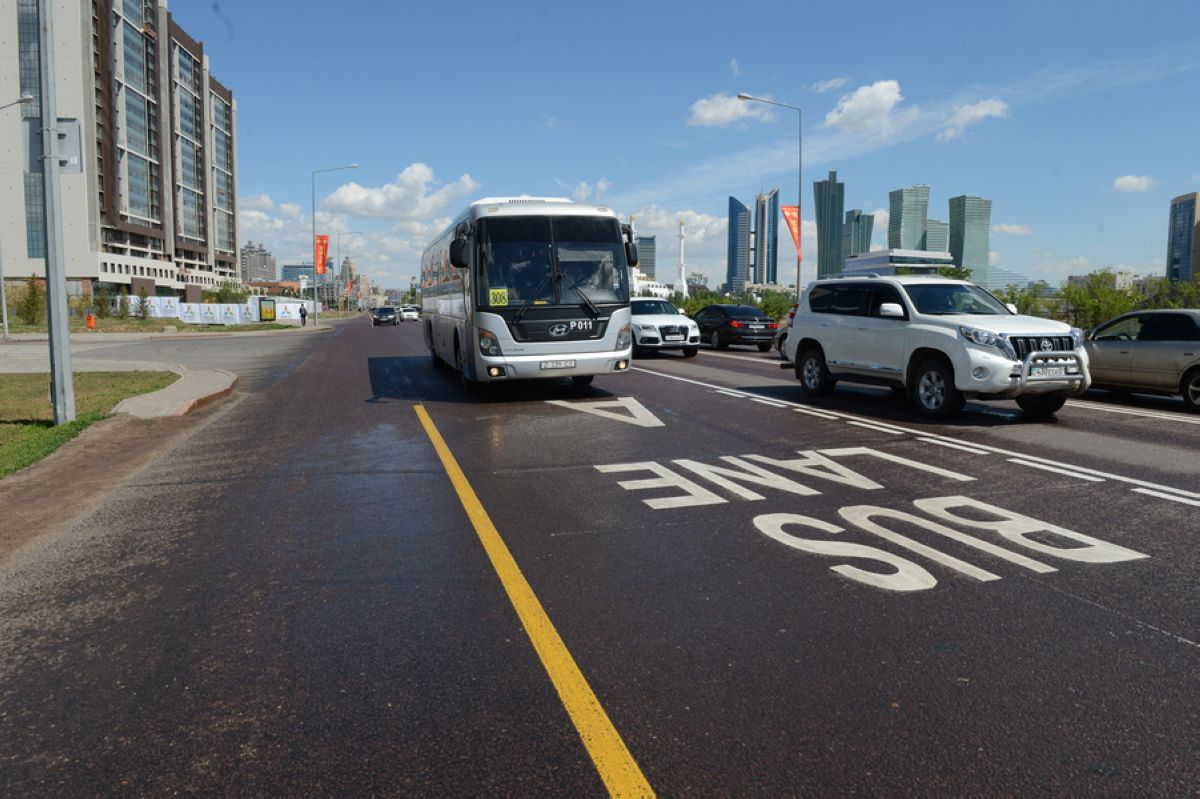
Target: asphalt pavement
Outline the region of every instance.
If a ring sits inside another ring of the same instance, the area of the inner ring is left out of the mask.
[[[71,367],[73,372],[110,371],[173,371],[181,378],[161,391],[122,400],[112,412],[140,418],[154,418],[184,415],[231,393],[240,378],[237,374],[223,369],[190,367],[178,362],[127,359],[89,358],[87,352],[95,346],[139,341],[197,339],[212,340],[216,337],[288,336],[331,332],[333,327],[314,325],[289,329],[219,333],[166,332],[162,333],[71,333]],[[0,373],[37,373],[50,371],[49,339],[47,334],[13,334],[0,342]]]

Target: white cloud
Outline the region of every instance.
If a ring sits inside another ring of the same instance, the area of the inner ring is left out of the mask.
[[[269,195],[262,193],[238,198],[238,208],[242,210],[270,211],[274,209],[275,205]]]
[[[897,134],[919,117],[920,111],[916,107],[903,109],[899,108],[904,99],[897,80],[883,80],[861,88],[840,98],[835,108],[826,115],[823,123],[824,127],[837,127],[844,131],[878,141],[886,140]]]
[[[1114,180],[1113,187],[1114,190],[1126,192],[1142,192],[1147,191],[1155,186],[1155,180],[1148,176],[1127,175],[1118,177]]]
[[[542,127],[547,130],[554,131],[561,129],[561,124],[556,116],[543,114],[541,118]]]
[[[872,249],[887,249],[887,240],[888,226],[890,219],[890,210],[883,208],[878,208],[873,213],[874,221],[872,231]]]
[[[740,77],[742,74],[740,67],[736,58],[731,60],[729,67],[731,74],[736,77]]]
[[[1007,103],[997,99],[988,99],[971,104],[960,106],[952,113],[947,127],[936,135],[937,142],[946,142],[962,137],[967,127],[978,123],[988,118],[1007,118],[1009,111]]]
[[[993,225],[992,233],[1023,236],[1032,234],[1032,229],[1024,225],[1004,223]]]
[[[994,251],[989,251],[989,266],[999,266],[1001,263],[1001,253]]]
[[[653,204],[633,212],[637,234],[641,236],[656,236],[657,277],[664,282],[673,282],[678,271],[679,247],[679,221],[683,220],[685,227],[685,260],[689,273],[706,274],[709,279],[709,286],[714,288],[725,281],[728,219],[689,210],[672,211]]]
[[[432,168],[422,163],[415,163],[405,168],[393,182],[378,188],[367,188],[353,182],[339,187],[322,205],[333,212],[349,214],[353,216],[384,219],[427,218],[442,212],[462,198],[475,192],[480,186],[466,173],[454,182],[433,190],[434,176]]]
[[[686,124],[694,126],[724,126],[743,119],[757,119],[765,121],[774,120],[774,115],[768,106],[757,102],[739,100],[735,95],[717,94],[696,101],[691,107],[691,115]]]
[[[818,82],[810,85],[809,88],[813,91],[819,93],[824,93],[837,90],[842,88],[850,83],[850,78],[846,77],[838,77]]]
[[[608,190],[612,186],[611,181],[601,177],[596,183],[594,187],[586,181],[580,181],[575,187],[570,189],[573,199],[577,202],[586,202],[590,200],[597,202],[603,199]],[[565,188],[569,188],[566,184],[559,180],[555,181]]]

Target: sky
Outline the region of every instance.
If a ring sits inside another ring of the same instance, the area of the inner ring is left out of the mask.
[[[168,0],[175,22],[203,44],[213,75],[235,93],[240,243],[263,243],[282,265],[311,259],[312,196],[315,188],[318,232],[331,234],[331,256],[347,256],[384,288],[408,288],[425,246],[473,199],[520,194],[563,197],[610,206],[642,235],[656,235],[659,279],[673,283],[679,257],[678,220],[685,222],[687,270],[707,275],[712,286],[725,282],[729,196],[752,206],[757,193],[779,187],[782,204],[796,203],[798,152],[802,143],[803,284],[815,277],[817,252],[812,184],[835,169],[845,186],[845,208],[876,214],[874,246],[886,246],[888,192],[920,183],[930,186],[930,218],[949,220],[948,199],[964,193],[992,199],[991,264],[1058,286],[1067,276],[1106,268],[1163,274],[1170,199],[1200,189],[1200,32],[1194,0],[1141,3],[1066,0],[998,3],[739,3],[575,0],[482,2],[259,0]],[[789,283],[795,275],[795,248],[781,219],[778,275]],[[803,109],[799,111],[735,99],[739,91]],[[354,163],[358,169],[315,172]]]

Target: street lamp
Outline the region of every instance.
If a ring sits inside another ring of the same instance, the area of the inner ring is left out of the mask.
[[[340,237],[343,235],[363,235],[363,233],[358,231],[352,231],[348,232],[343,232],[335,233],[335,249],[336,267],[340,270],[342,267],[342,263],[340,255]],[[349,293],[347,289],[347,312],[349,309]]]
[[[318,279],[316,252],[316,178],[317,173],[360,168],[358,162],[347,165],[313,170],[311,184],[312,216],[312,243],[314,259],[314,328],[319,324]]]
[[[802,196],[803,192],[802,173],[802,111],[800,107],[744,93],[737,93],[737,99],[744,101],[759,102],[795,110],[798,114],[798,184],[797,217],[798,232],[802,233]],[[801,273],[802,251],[798,240],[797,246],[796,295],[798,301],[801,291]]]
[[[0,250],[0,319],[3,325],[3,333],[2,338],[6,340],[9,335],[9,329],[4,275],[3,268],[3,254]],[[6,108],[16,105],[27,105],[32,103],[35,99],[32,95],[26,94],[15,100],[0,106],[0,110]]]

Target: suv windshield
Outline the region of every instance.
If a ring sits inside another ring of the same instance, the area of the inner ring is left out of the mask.
[[[496,308],[554,304],[563,305],[622,303],[628,299],[627,271],[622,238],[616,220],[604,217],[499,217],[480,220],[476,225],[481,257],[478,296],[481,306]]]
[[[645,315],[664,314],[669,314],[674,315],[678,313],[673,305],[663,300],[639,300],[631,303],[631,310],[633,314]]]
[[[922,314],[937,315],[969,314],[980,315],[1009,315],[1010,311],[998,300],[984,289],[970,284],[946,283],[935,283],[931,284],[911,284],[903,286],[917,311]]]

